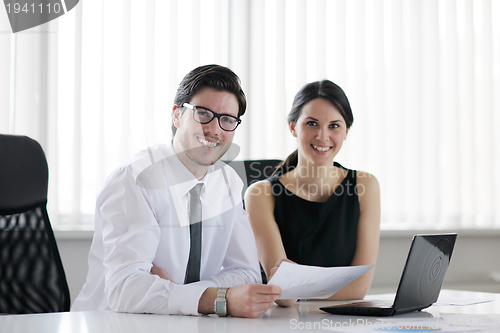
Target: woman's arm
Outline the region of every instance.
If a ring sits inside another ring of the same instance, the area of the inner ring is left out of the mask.
[[[253,184],[248,188],[245,194],[245,208],[249,215],[249,220],[255,237],[258,250],[259,259],[269,280],[276,269],[272,270],[278,262],[286,258],[286,254],[283,245],[279,229],[274,217],[274,197],[272,193],[272,186],[269,181],[265,180]],[[291,306],[296,300],[277,300],[276,303],[282,306]]]
[[[355,253],[351,265],[371,265],[376,263],[379,245],[380,227],[380,193],[379,184],[376,178],[372,175],[368,173],[357,171],[357,188],[360,207],[360,216],[358,222],[358,226]],[[374,273],[374,267],[362,276],[348,285],[328,299],[335,300],[360,299],[364,298],[370,287]]]

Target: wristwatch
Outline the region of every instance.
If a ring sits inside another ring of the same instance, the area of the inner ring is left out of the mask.
[[[227,316],[227,306],[226,293],[229,288],[220,288],[219,290],[218,288],[217,296],[214,303],[214,311],[218,316],[223,317]]]

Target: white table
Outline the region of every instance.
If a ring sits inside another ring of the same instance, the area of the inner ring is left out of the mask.
[[[262,316],[254,319],[236,318],[220,318],[212,316],[190,316],[135,314],[116,313],[109,311],[53,313],[46,314],[10,315],[0,316],[0,333],[97,333],[101,332],[118,333],[155,332],[179,332],[183,333],[200,332],[206,333],[217,332],[236,332],[240,333],[249,332],[257,332],[261,333],[274,332],[304,331],[311,332],[320,331],[327,326],[334,327],[335,323],[354,321],[369,317],[337,316],[322,312],[319,307],[343,303],[330,301],[301,301],[288,308],[275,306]],[[473,299],[492,299],[492,302],[462,306],[439,306],[435,305],[421,312],[401,315],[410,318],[439,317],[439,313],[488,314],[500,314],[500,294],[470,292],[466,291],[452,291],[446,290],[446,296],[451,297]]]

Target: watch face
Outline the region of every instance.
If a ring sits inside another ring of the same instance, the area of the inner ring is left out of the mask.
[[[216,312],[225,312],[225,302],[217,302],[216,305]]]

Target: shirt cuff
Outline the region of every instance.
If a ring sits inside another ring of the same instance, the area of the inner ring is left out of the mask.
[[[174,285],[169,294],[168,305],[168,310],[170,314],[191,315],[199,315],[198,309],[199,303],[200,298],[207,288],[212,287],[216,287],[215,283],[208,281],[201,281],[197,282],[183,285],[179,284]]]

